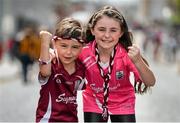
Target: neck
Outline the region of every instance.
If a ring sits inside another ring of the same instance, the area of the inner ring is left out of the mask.
[[[75,71],[75,62],[74,62],[70,64],[63,64],[64,68],[70,75],[74,73]]]
[[[105,49],[101,47],[97,46],[99,53],[100,61],[104,63],[110,62],[109,61],[110,57],[113,50],[113,48],[107,49]]]

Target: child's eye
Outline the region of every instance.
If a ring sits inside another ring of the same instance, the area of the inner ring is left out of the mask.
[[[106,29],[102,27],[100,27],[96,29],[98,29],[98,31],[105,31]]]
[[[81,48],[79,47],[81,46],[72,46],[72,48],[77,49]]]
[[[99,29],[99,31],[105,31],[105,29],[101,29],[103,28]]]
[[[64,48],[68,47],[66,46],[68,45],[61,44],[60,46]]]
[[[111,32],[117,32],[117,30],[113,30],[115,29],[111,30]]]

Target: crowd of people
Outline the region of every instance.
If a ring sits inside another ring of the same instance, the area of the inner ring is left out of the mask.
[[[9,39],[6,43],[7,44],[2,44],[2,46],[0,49],[0,57],[4,57],[2,56],[6,53],[8,53],[10,60],[14,61],[18,60],[20,62],[21,66],[21,71],[22,81],[26,84],[29,82],[28,77],[29,79],[28,74],[29,70],[32,66],[33,64],[37,62],[40,54],[40,40],[39,35],[36,29],[32,27],[29,26],[24,28],[15,34],[15,36]]]
[[[179,27],[168,26],[162,22],[156,21],[153,22],[146,25],[139,24],[135,23],[133,27],[133,32],[134,30],[135,37],[139,37],[138,40],[134,40],[140,45],[143,52],[143,54],[147,54],[149,58],[150,58],[156,63],[167,64],[176,65],[177,70],[176,68],[177,73],[180,75],[180,40],[179,31],[180,33]]]

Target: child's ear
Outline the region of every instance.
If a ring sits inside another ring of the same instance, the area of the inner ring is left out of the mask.
[[[95,30],[91,29],[91,32],[94,37],[94,31]]]

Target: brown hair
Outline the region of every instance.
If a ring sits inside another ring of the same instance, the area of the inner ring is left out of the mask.
[[[58,37],[67,39],[72,38],[80,40],[82,39],[82,33],[83,35],[82,30],[83,30],[82,27],[81,23],[79,21],[72,18],[64,18],[63,20],[59,21],[56,25],[55,36],[59,36]]]
[[[111,6],[105,6],[92,15],[87,25],[85,32],[85,39],[87,43],[94,40],[96,38],[92,35],[91,30],[92,29],[93,29],[99,19],[101,19],[104,15],[109,17],[112,18],[113,18],[119,22],[122,30],[123,32],[123,34],[119,40],[119,43],[122,44],[123,47],[127,50],[128,50],[128,46],[131,46],[132,44],[132,34],[129,32],[128,27],[126,21],[121,13],[115,8]]]

